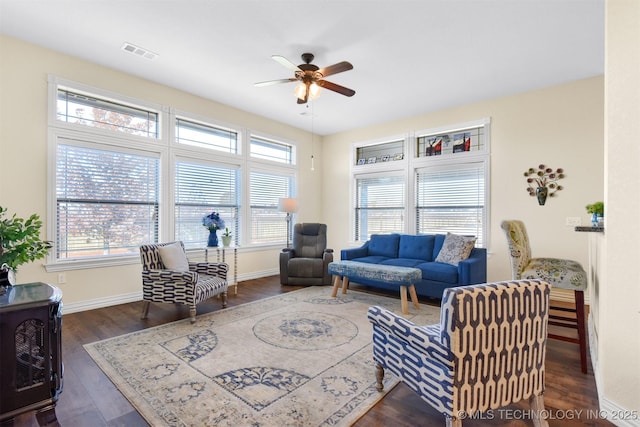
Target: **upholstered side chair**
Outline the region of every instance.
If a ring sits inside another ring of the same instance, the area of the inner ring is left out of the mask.
[[[575,304],[574,308],[563,306],[551,305],[549,325],[557,326],[577,330],[577,338],[553,333],[548,337],[578,344],[579,348],[582,372],[587,374],[586,333],[585,322],[584,291],[587,287],[587,275],[582,266],[577,262],[569,259],[547,258],[533,258],[529,239],[526,228],[523,222],[518,220],[506,220],[500,223],[507,239],[512,270],[512,279],[539,279],[547,281],[555,288],[573,290]]]
[[[221,296],[223,309],[227,307],[227,291],[228,287],[227,278],[228,265],[224,263],[198,262],[188,262],[183,242],[177,242],[142,245],[140,251],[142,265],[143,303],[142,319],[147,319],[149,308],[151,302],[171,303],[179,303],[189,306],[191,323],[196,322],[196,305],[203,301],[217,295]]]
[[[498,409],[527,398],[531,404],[533,425],[538,426],[549,426],[544,416],[545,365],[550,284],[542,281],[513,281],[496,283],[471,285],[445,289],[441,304],[440,323],[426,326],[418,325],[382,307],[374,306],[368,309],[368,318],[373,325],[373,350],[378,390],[382,390],[382,383],[386,368],[430,405],[445,416],[447,426],[462,427],[462,420],[466,415]]]
[[[282,285],[330,285],[331,277],[328,272],[328,264],[333,261],[333,250],[327,248],[327,224],[313,223],[296,223],[294,227],[292,248],[284,248],[279,256],[280,274],[280,281]]]

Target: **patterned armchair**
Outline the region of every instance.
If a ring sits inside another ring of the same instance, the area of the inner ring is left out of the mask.
[[[221,295],[223,308],[227,307],[227,291],[228,287],[227,278],[228,265],[224,263],[189,262],[186,257],[184,246],[182,242],[173,242],[169,243],[142,245],[140,251],[142,266],[143,298],[143,309],[142,318],[146,320],[151,302],[178,303],[189,306],[190,310],[191,324],[196,321],[196,304],[216,295]]]
[[[383,308],[375,306],[369,308],[368,317],[373,325],[373,349],[379,391],[386,368],[428,403],[446,417],[447,426],[461,426],[464,416],[496,409],[529,398],[533,413],[542,414],[544,410],[543,401],[547,331],[550,285],[542,281],[514,281],[497,283],[472,285],[445,289],[441,305],[440,324],[420,326]],[[535,426],[549,426],[542,416],[533,416]]]
[[[294,225],[293,242],[293,247],[283,249],[279,256],[280,274],[280,282],[284,285],[330,285],[331,277],[328,272],[328,264],[333,261],[333,249],[327,249],[327,224],[313,223],[298,223]]]
[[[532,258],[532,254],[528,235],[524,223],[517,220],[504,220],[501,225],[507,239],[512,270],[512,280],[527,279],[540,279],[548,282],[555,288],[574,290],[575,308],[559,307],[551,306],[551,313],[549,317],[549,325],[558,326],[577,330],[577,338],[556,334],[549,334],[549,338],[557,339],[579,344],[582,373],[587,373],[586,336],[584,302],[584,291],[587,287],[587,275],[583,268],[578,262],[566,259],[550,258]],[[568,316],[562,313],[570,313]]]

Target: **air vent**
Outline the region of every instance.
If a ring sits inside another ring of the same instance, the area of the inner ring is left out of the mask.
[[[144,58],[146,59],[153,60],[159,55],[155,53],[127,42],[125,42],[121,48],[125,51]]]

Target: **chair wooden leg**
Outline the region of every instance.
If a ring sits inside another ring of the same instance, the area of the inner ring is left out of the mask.
[[[446,417],[446,426],[449,427],[462,427],[462,420],[458,418],[456,418]]]
[[[190,307],[190,318],[191,324],[195,323],[196,321],[196,307],[194,306],[192,307]]]
[[[578,291],[574,291],[575,297],[576,312],[578,333],[579,349],[580,353],[581,365],[581,369],[584,374],[588,373],[587,372],[587,365],[586,342],[586,329],[585,324],[584,301],[584,293],[582,290]]]
[[[148,315],[149,308],[150,304],[150,301],[143,301],[143,307],[141,317],[141,319],[147,319]]]
[[[382,365],[376,362],[376,386],[377,390],[381,392],[383,389],[384,369]]]
[[[225,308],[227,307],[227,297],[228,293],[226,292],[224,292],[221,294],[222,298],[222,307]]]
[[[543,395],[533,395],[530,399],[530,403],[533,414],[533,423],[535,427],[549,427],[548,422],[545,416],[544,402]]]

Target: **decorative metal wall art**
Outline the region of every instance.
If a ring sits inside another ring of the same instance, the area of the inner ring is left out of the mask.
[[[537,169],[531,168],[524,172],[528,184],[527,191],[531,197],[536,195],[539,205],[544,205],[546,201],[547,197],[553,197],[557,191],[563,190],[562,186],[558,184],[559,180],[565,177],[564,170],[561,168],[553,169],[548,167],[543,164],[540,164]]]

